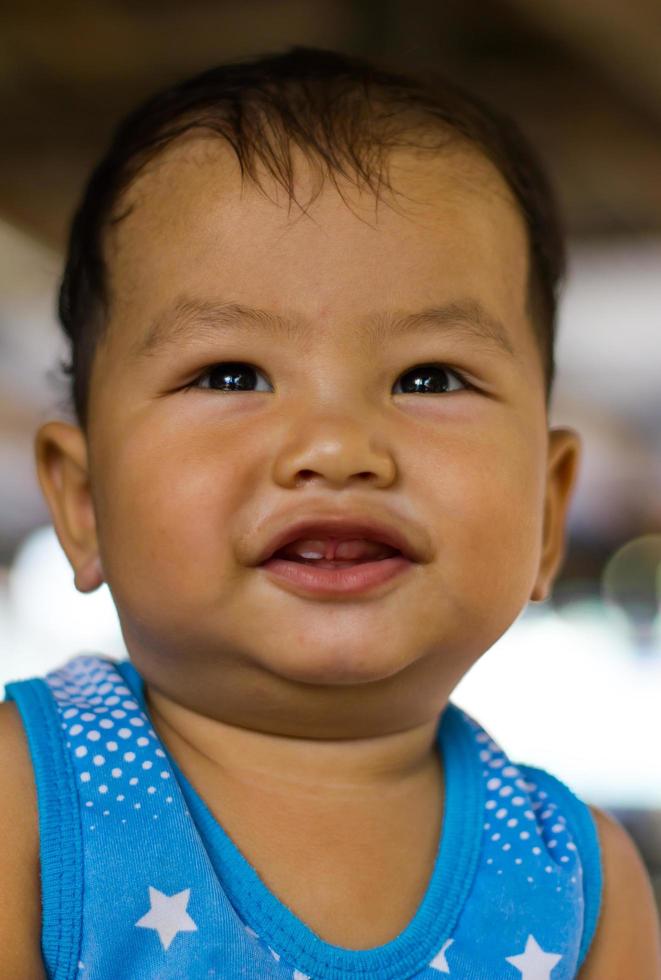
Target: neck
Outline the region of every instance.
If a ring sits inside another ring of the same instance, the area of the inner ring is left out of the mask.
[[[289,793],[299,791],[303,795],[322,792],[327,800],[328,795],[365,794],[401,785],[438,766],[436,735],[439,720],[438,716],[400,732],[345,739],[324,739],[276,734],[244,728],[202,715],[172,701],[160,693],[146,687],[145,696],[153,721],[162,740],[171,747],[176,758],[182,757],[220,779],[237,779],[245,783],[271,784],[286,787]]]

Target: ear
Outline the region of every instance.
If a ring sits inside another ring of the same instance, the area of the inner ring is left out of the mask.
[[[549,431],[548,466],[544,520],[542,554],[536,582],[530,598],[534,601],[543,601],[549,596],[556,576],[564,560],[566,521],[573,490],[578,473],[581,454],[581,441],[579,435],[571,429],[558,428]]]
[[[35,454],[38,479],[49,508],[58,539],[73,569],[75,586],[80,592],[91,592],[100,586],[104,579],[98,549],[95,515],[89,479],[87,441],[80,427],[60,421],[51,421],[38,430],[35,440]]]

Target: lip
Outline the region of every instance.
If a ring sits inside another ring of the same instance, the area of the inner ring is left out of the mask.
[[[352,517],[341,515],[319,515],[302,519],[283,528],[265,545],[255,561],[255,565],[263,565],[271,560],[275,553],[298,538],[331,537],[339,540],[366,539],[385,544],[399,551],[401,555],[375,562],[360,563],[364,566],[379,564],[399,558],[404,558],[409,563],[422,561],[422,556],[420,550],[403,531],[388,524],[366,517]],[[311,566],[301,566],[309,570]],[[319,571],[337,571],[320,569]],[[286,562],[291,565],[296,563]]]
[[[372,590],[401,574],[414,563],[402,554],[391,557],[369,562],[360,562],[350,567],[322,568],[286,559],[272,558],[260,565],[267,573],[285,586],[302,593],[315,596],[334,597],[359,595]]]

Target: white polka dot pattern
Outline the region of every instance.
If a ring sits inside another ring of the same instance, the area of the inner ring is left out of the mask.
[[[277,933],[269,934],[270,920],[264,919],[258,933],[242,919],[252,920],[229,896],[227,877],[212,865],[199,832],[203,820],[190,799],[199,823],[192,820],[166,752],[151,724],[114,662],[95,656],[80,656],[44,678],[51,691],[78,792],[83,839],[86,907],[78,975],[115,980],[118,950],[130,957],[136,979],[152,975],[157,950],[162,980],[200,975],[225,977],[226,949],[244,975],[276,980],[311,980],[313,961],[295,963],[303,947]],[[553,963],[553,980],[571,980],[576,975],[578,948],[584,928],[584,885],[582,863],[570,826],[577,812],[547,774],[513,764],[485,731],[463,711],[452,708],[460,716],[463,778],[481,787],[482,798],[472,793],[472,815],[464,827],[474,827],[475,874],[469,891],[444,935],[433,936],[435,947],[420,973],[405,973],[413,980],[424,980],[433,975],[511,977],[514,966],[526,977],[536,961]],[[360,969],[363,980],[383,980],[384,972]],[[214,958],[214,951],[223,950],[222,962]]]
[[[149,814],[158,817],[158,808],[172,804],[168,783],[172,774],[160,741],[128,688],[111,663],[96,657],[81,656],[45,678],[61,710],[63,729],[70,740],[67,744],[73,751],[82,800],[92,818],[97,808],[106,817],[118,814],[122,817],[149,807]],[[530,884],[534,884],[539,874],[555,874],[560,867],[580,879],[581,867],[563,815],[557,815],[557,804],[547,801],[547,793],[525,779],[520,769],[510,762],[502,750],[474,720],[465,716],[473,729],[486,790],[484,831],[482,857],[487,867],[497,874],[513,870]],[[121,767],[115,754],[121,756]],[[93,818],[89,829],[96,826]]]
[[[127,816],[158,817],[159,811],[172,803],[171,788],[171,768],[158,738],[149,721],[112,663],[97,657],[80,656],[45,678],[60,709],[61,723],[74,764],[81,799],[90,817],[87,829],[96,830],[100,817],[121,819],[125,824]]]
[[[548,800],[548,794],[533,782],[527,780],[519,767],[511,763],[502,750],[476,722],[468,718],[473,728],[485,786],[485,815],[482,853],[484,862],[492,873],[501,874],[505,871],[520,875],[522,880],[533,886],[541,874],[557,875],[571,870],[570,881],[575,872],[576,878],[573,883],[577,885],[581,872],[575,845],[569,832],[565,816],[557,812],[557,804]]]

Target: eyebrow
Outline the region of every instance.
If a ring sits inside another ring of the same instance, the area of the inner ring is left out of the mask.
[[[145,336],[138,339],[132,350],[135,357],[151,357],[191,336],[213,337],[224,333],[240,331],[251,332],[256,331],[275,340],[307,340],[314,336],[317,329],[315,324],[298,316],[283,315],[233,302],[212,302],[196,300],[181,296],[169,307],[156,316],[150,325]],[[477,299],[469,298],[430,307],[412,313],[384,312],[373,314],[362,322],[361,332],[366,344],[376,346],[389,338],[414,332],[423,333],[450,333],[475,339],[498,351],[513,357],[518,356],[502,321],[492,314]]]

